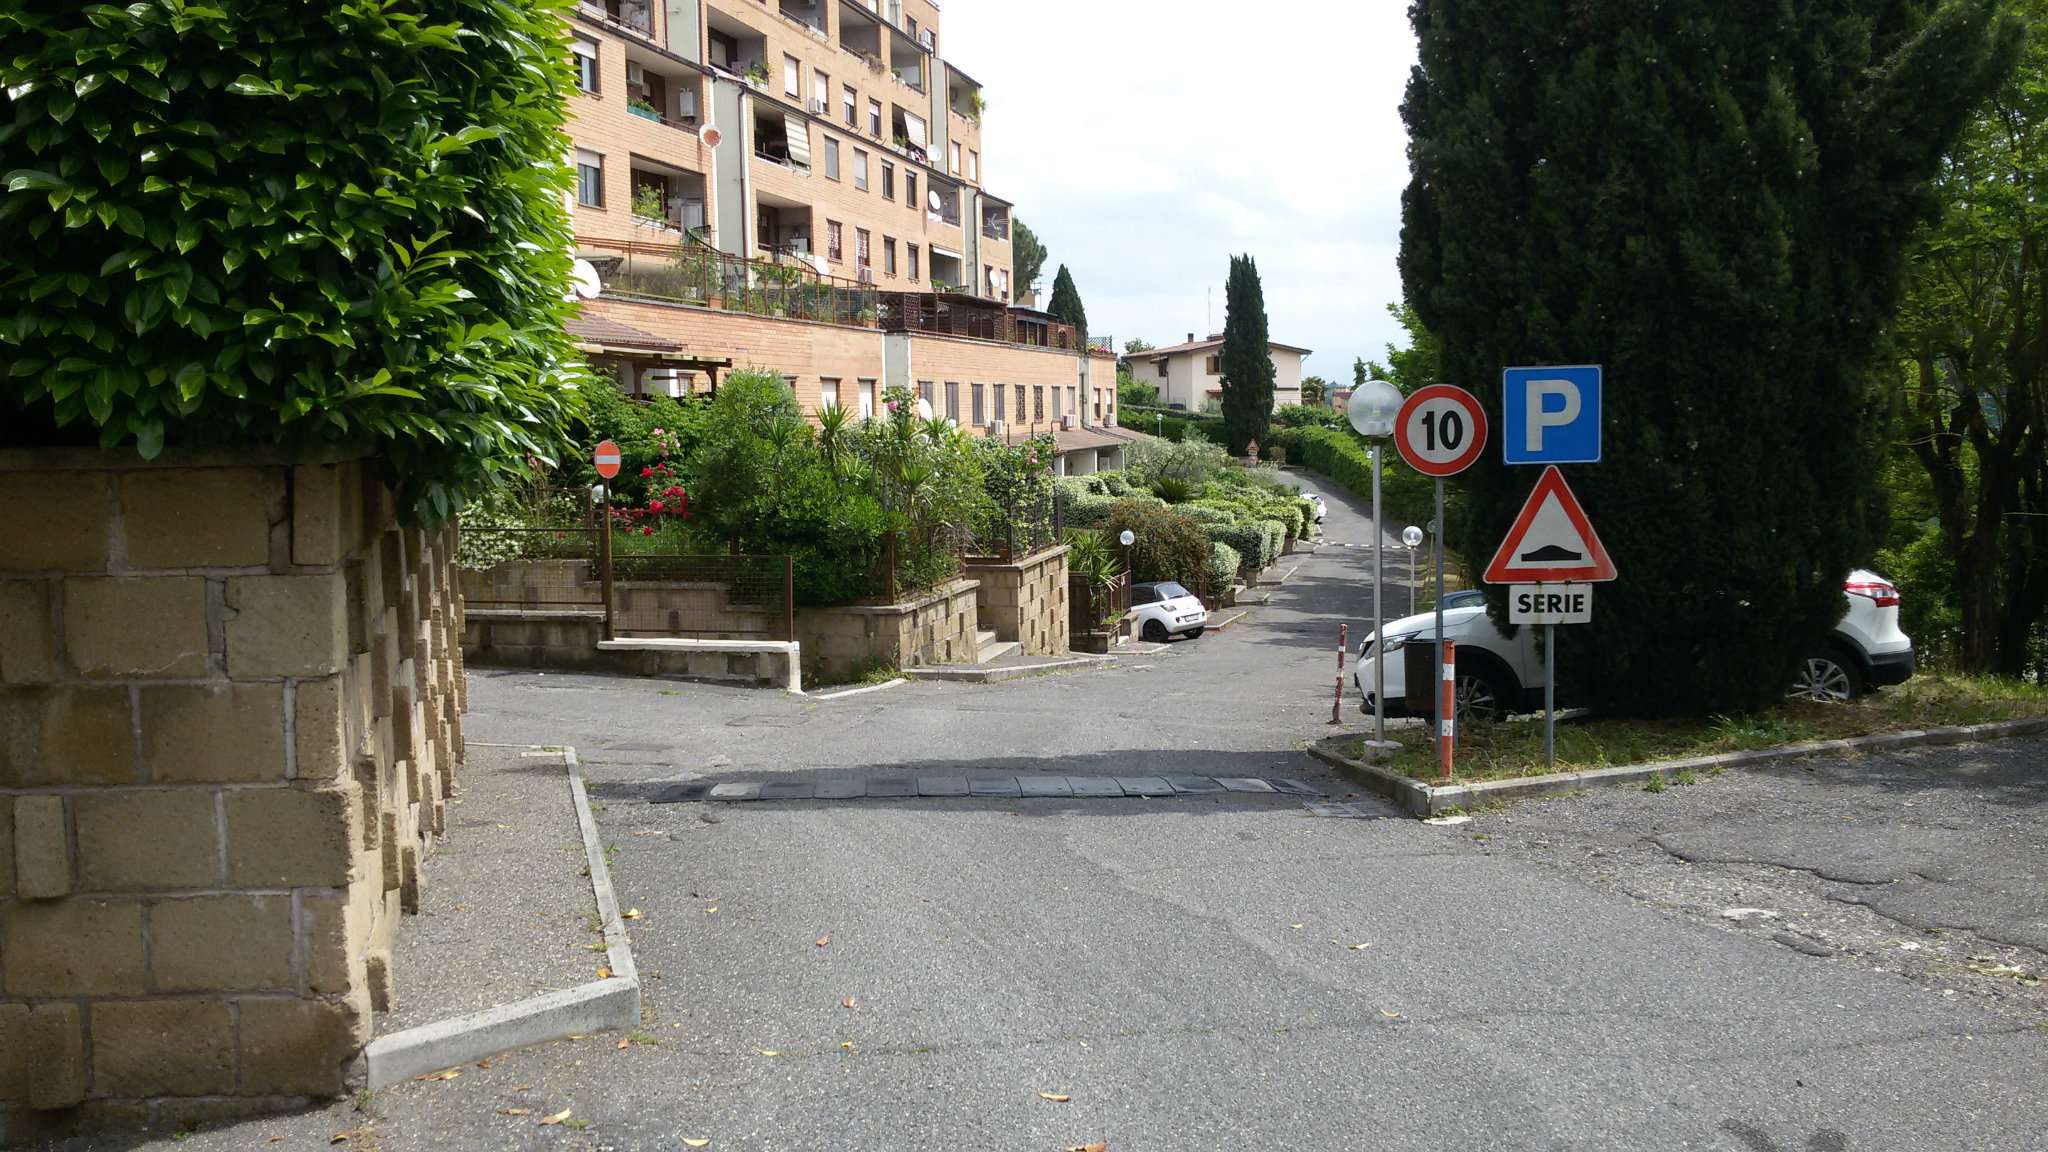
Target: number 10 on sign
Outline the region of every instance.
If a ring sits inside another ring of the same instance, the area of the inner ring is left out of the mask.
[[[1465,471],[1483,455],[1489,433],[1485,412],[1474,395],[1454,386],[1439,384],[1419,389],[1405,401],[1395,420],[1395,441],[1402,458],[1419,472],[1435,478],[1435,560],[1437,587],[1435,618],[1435,667],[1440,678],[1452,674],[1443,633],[1444,568],[1442,533],[1444,522],[1444,478]],[[1453,702],[1439,705],[1440,756],[1444,774],[1448,777],[1455,724],[1455,684],[1443,696]]]

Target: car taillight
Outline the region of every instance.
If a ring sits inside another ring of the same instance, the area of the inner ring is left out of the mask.
[[[1896,607],[1901,603],[1897,589],[1888,583],[1878,582],[1846,582],[1843,589],[1846,593],[1871,599],[1878,607]]]

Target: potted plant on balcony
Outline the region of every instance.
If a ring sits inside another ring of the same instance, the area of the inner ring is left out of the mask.
[[[662,118],[658,108],[647,97],[637,94],[629,96],[628,105],[629,112],[643,118],[659,122]]]
[[[968,119],[978,125],[986,108],[985,98],[979,89],[968,93],[968,111],[966,115]]]
[[[769,79],[769,74],[764,61],[760,60],[755,60],[748,65],[743,75],[747,82],[758,89],[765,89]]]

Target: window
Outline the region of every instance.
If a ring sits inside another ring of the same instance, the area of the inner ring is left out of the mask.
[[[583,206],[599,208],[604,207],[603,184],[603,158],[601,154],[578,149],[575,156],[576,170],[577,203]]]
[[[823,141],[824,161],[824,174],[829,179],[836,180],[840,179],[839,162],[839,141],[826,136]]]
[[[945,385],[945,415],[948,420],[958,423],[960,412],[960,386],[958,382],[948,381]]]
[[[897,251],[896,239],[884,235],[883,243],[884,273],[892,277],[896,275],[896,255]]]
[[[917,40],[918,30],[918,25],[915,18],[906,16],[905,21],[907,35],[913,40]]]
[[[1045,386],[1033,386],[1033,422],[1039,422],[1045,420]]]
[[[813,69],[812,99],[815,113],[824,114],[829,111],[830,89],[830,79],[829,74]]]
[[[869,231],[865,229],[856,229],[856,267],[863,269],[871,268],[871,236]]]
[[[828,220],[826,225],[827,233],[827,259],[833,262],[843,262],[843,227],[840,222]]]
[[[1155,361],[1158,376],[1163,379],[1168,376],[1168,360],[1163,357]]]
[[[597,42],[578,36],[571,41],[577,75],[577,87],[585,92],[595,94],[599,92],[599,59]]]
[[[868,130],[870,134],[878,138],[882,136],[882,107],[879,101],[871,98],[868,102]]]
[[[994,421],[1001,422],[1006,420],[1006,387],[997,383],[993,386],[994,406]]]
[[[864,191],[869,188],[868,174],[869,154],[864,150],[855,147],[853,151],[854,161],[854,172],[853,181],[856,189]]]
[[[915,171],[907,169],[904,173],[904,204],[914,211],[920,210],[920,203],[918,197],[918,177]]]
[[[950,172],[956,175],[961,171],[961,145],[956,141],[949,144]]]
[[[1216,375],[1220,374],[1220,357],[1216,355],[1211,355],[1206,358],[1205,365],[1205,370],[1208,375]]]
[[[799,97],[801,92],[800,77],[800,63],[798,59],[792,56],[785,55],[783,63],[783,74],[785,95],[792,97]]]
[[[978,152],[969,149],[967,156],[967,178],[971,181],[977,181],[979,177],[978,166]]]
[[[880,165],[881,183],[881,193],[885,199],[894,199],[895,167],[891,161],[883,160]]]
[[[907,244],[906,249],[906,271],[909,279],[916,282],[920,277],[920,255],[918,246],[914,244]]]
[[[857,128],[858,124],[857,113],[857,92],[852,86],[846,86],[843,90],[843,96],[842,113],[845,124],[850,128]]]
[[[937,396],[934,382],[929,380],[918,381],[917,393],[920,400],[926,405],[936,409]]]
[[[821,411],[839,408],[839,387],[840,381],[836,378],[821,378],[820,385],[820,398],[819,407]]]
[[[871,378],[863,378],[858,381],[858,410],[861,420],[868,420],[873,418],[875,409],[874,400],[875,381]]]
[[[1016,418],[1020,421],[1024,421],[1026,410],[1026,386],[1018,383],[1015,387],[1015,403],[1014,407]]]
[[[986,404],[985,397],[985,385],[979,382],[971,384],[971,403],[972,423],[978,426],[985,423]]]

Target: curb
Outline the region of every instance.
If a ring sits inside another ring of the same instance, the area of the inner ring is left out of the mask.
[[[364,1051],[368,1088],[373,1092],[421,1075],[472,1062],[505,1051],[592,1032],[636,1028],[640,1022],[640,982],[609,875],[576,751],[566,745],[562,750],[584,845],[594,899],[601,919],[611,977],[450,1019],[399,1031],[373,1040]]]
[[[1104,666],[1114,661],[1115,656],[1087,656],[1054,661],[1040,664],[993,668],[947,667],[941,666],[905,669],[902,676],[909,679],[985,684],[1016,680],[1040,674],[1082,667]]]
[[[1223,618],[1220,622],[1215,622],[1205,625],[1209,630],[1220,631],[1244,618],[1248,613],[1244,610],[1236,610]]]
[[[1824,755],[1970,743],[2048,733],[2048,717],[1905,731],[1785,745],[1769,748],[1549,775],[1449,785],[1432,785],[1335,752],[1336,743],[1358,739],[1355,735],[1326,737],[1311,743],[1306,752],[1355,782],[1420,818],[1433,818],[1453,809],[1468,809],[1479,804],[1557,793],[1591,786],[1630,783],[1656,776],[1667,777],[1680,772],[1732,768]]]
[[[829,701],[879,691],[897,686],[907,682],[904,678],[899,676],[878,684],[860,686],[821,694],[815,693],[795,693],[799,695],[805,695],[810,699],[816,701]]]

